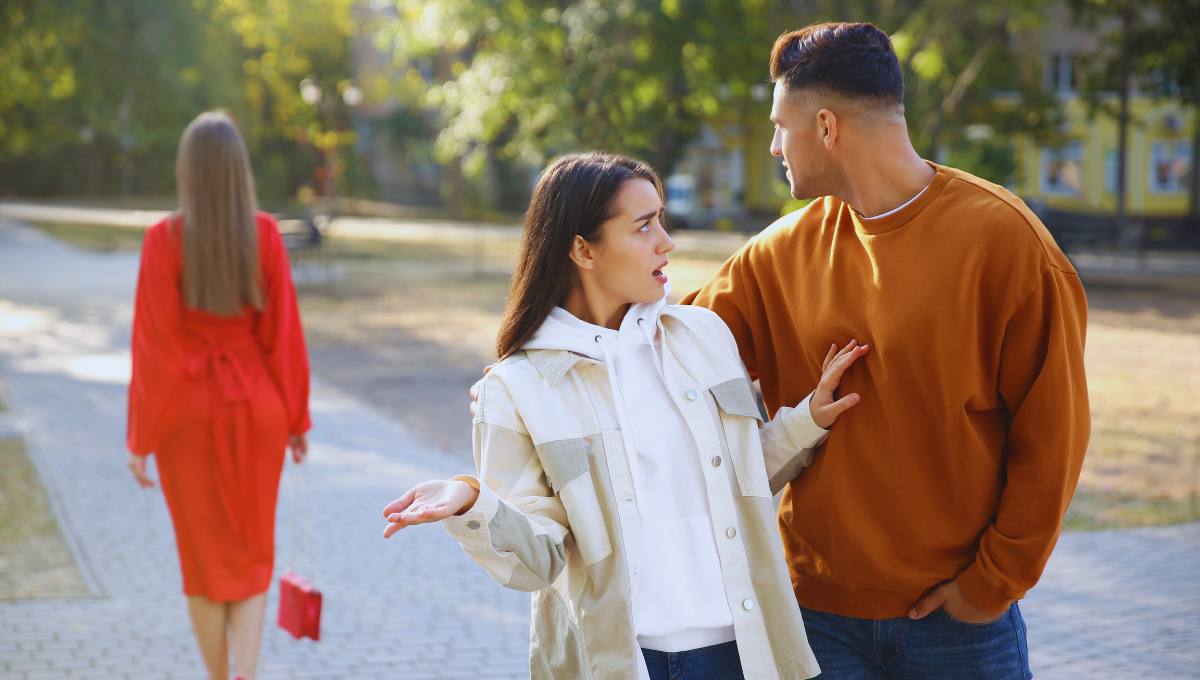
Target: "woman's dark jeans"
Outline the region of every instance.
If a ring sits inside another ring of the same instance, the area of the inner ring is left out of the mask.
[[[642,649],[651,680],[744,680],[736,640],[726,643],[680,652],[665,652]]]

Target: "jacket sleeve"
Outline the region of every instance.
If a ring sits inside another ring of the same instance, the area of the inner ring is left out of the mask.
[[[776,412],[775,417],[759,431],[772,496],[776,494],[811,464],[817,448],[827,439],[829,431],[818,426],[814,421],[809,410],[810,395],[794,408],[782,407]]]
[[[1090,416],[1084,360],[1087,306],[1084,291],[1076,274],[1050,267],[1043,273],[1038,287],[1022,301],[1006,323],[998,376],[998,391],[1011,417],[1005,471],[1007,479],[994,521],[982,534],[976,560],[956,578],[964,594],[978,607],[999,614],[1036,584],[1057,540],[1061,523],[1075,490],[1090,435]]]
[[[256,322],[256,333],[259,343],[265,350],[267,367],[284,400],[288,413],[289,434],[302,434],[311,428],[308,403],[310,380],[308,356],[286,249],[273,217],[259,213],[259,223],[264,307]]]
[[[829,431],[818,426],[813,419],[809,407],[811,394],[794,407],[782,407],[776,411],[774,418],[764,424],[759,431],[761,446],[772,496],[776,494],[810,465],[817,449],[827,438]],[[728,326],[717,321],[715,330],[727,341],[729,353],[738,357],[738,345]],[[748,390],[753,395],[753,385],[747,370],[743,367]]]
[[[143,456],[154,452],[186,376],[186,351],[183,338],[183,306],[179,277],[180,273],[176,254],[170,243],[169,222],[164,221],[148,229],[143,243],[136,292],[131,344],[132,375],[129,390],[127,418],[127,447],[130,452]]]
[[[479,498],[467,513],[442,520],[443,527],[488,574],[501,585],[515,590],[533,592],[550,587],[567,563],[566,541],[569,534],[567,515],[562,503],[552,491],[531,438],[523,426],[510,396],[497,376],[490,375],[480,385],[473,439],[478,476],[465,475],[453,478],[473,485],[479,492]]]

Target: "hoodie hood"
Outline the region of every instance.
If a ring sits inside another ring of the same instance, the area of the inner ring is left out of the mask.
[[[608,376],[616,413],[633,483],[635,502],[641,515],[643,502],[640,491],[642,484],[638,470],[636,444],[633,438],[630,416],[622,392],[615,367],[615,357],[627,348],[652,342],[658,329],[658,318],[671,291],[668,281],[662,299],[655,303],[631,305],[617,331],[582,321],[560,307],[555,307],[532,338],[522,346],[522,350],[563,350],[599,361],[604,365]],[[656,353],[655,360],[661,374],[661,364]]]
[[[565,350],[600,361],[605,359],[601,344],[608,345],[618,342],[632,341],[639,342],[652,340],[657,329],[658,317],[672,289],[669,281],[665,286],[663,299],[653,303],[640,303],[631,305],[623,319],[619,331],[584,322],[560,307],[555,307],[533,336],[522,346],[521,350]]]

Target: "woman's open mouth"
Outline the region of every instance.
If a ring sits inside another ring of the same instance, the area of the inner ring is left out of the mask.
[[[668,277],[664,274],[662,270],[668,264],[665,260],[661,266],[657,269],[652,272],[652,275],[659,283],[664,284],[668,282]]]

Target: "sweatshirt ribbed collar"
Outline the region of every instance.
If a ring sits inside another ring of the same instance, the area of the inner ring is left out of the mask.
[[[864,219],[852,208],[847,206],[857,232],[868,235],[878,235],[897,230],[911,222],[939,197],[942,191],[953,177],[953,170],[926,161],[937,173],[926,189],[910,203],[893,213],[874,219]]]

